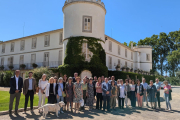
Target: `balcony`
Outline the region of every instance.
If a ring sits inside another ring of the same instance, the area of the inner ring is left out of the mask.
[[[37,68],[44,67],[52,68],[56,68],[60,65],[62,65],[62,61],[51,61],[47,62],[36,62],[35,64],[39,65],[37,67]],[[33,69],[32,63],[23,63],[27,66],[23,69],[25,70],[29,70]],[[13,65],[13,69],[11,70],[18,70],[16,69],[22,70],[22,67],[21,69],[20,64],[15,64],[11,65],[12,67]],[[8,65],[4,65],[4,69],[2,70],[10,70],[9,67],[10,65]]]

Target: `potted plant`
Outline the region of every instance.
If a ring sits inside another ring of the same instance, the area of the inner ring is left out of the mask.
[[[25,64],[21,64],[20,67],[21,69],[25,69],[26,65]]]
[[[32,67],[35,68],[37,68],[38,65],[36,63],[32,63]]]
[[[133,68],[131,68],[130,71],[133,72]]]
[[[126,67],[126,71],[129,72],[130,68],[129,70],[129,67]]]
[[[135,73],[138,73],[138,70],[134,70]]]
[[[13,65],[12,65],[10,65],[8,66],[11,71],[14,67]]]
[[[126,71],[126,67],[124,66],[120,69],[122,69],[122,71]]]
[[[4,65],[1,65],[0,68],[0,70],[4,70]]]
[[[120,71],[120,65],[118,63],[116,67],[115,67],[117,71]]]

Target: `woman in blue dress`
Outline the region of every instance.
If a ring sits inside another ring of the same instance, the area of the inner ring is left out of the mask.
[[[151,104],[151,108],[154,109],[156,109],[156,103],[155,105],[156,101],[156,96],[157,90],[155,85],[153,85],[153,80],[150,80],[150,84],[147,89],[148,100]]]

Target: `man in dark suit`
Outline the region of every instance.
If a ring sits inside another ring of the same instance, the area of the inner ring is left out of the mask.
[[[73,83],[77,82],[76,81],[75,78],[78,77],[78,73],[76,72],[75,71],[73,79]]]
[[[34,72],[29,72],[29,77],[28,78],[24,80],[23,93],[25,96],[25,102],[24,109],[24,113],[26,113],[27,106],[29,98],[30,96],[30,104],[31,112],[33,112],[33,104],[34,94],[36,94],[36,81],[33,77],[32,79],[33,73]]]
[[[105,82],[102,83],[102,94],[104,102],[103,107],[103,111],[105,111],[106,107],[107,104],[107,111],[110,111],[110,103],[111,89],[111,84],[108,83],[108,78],[105,78]]]
[[[20,75],[20,70],[16,70],[15,73],[15,74],[12,78],[11,76],[10,83],[10,92],[9,90],[10,95],[9,110],[9,114],[12,114],[12,110],[13,106],[14,98],[16,98],[15,110],[15,114],[18,114],[18,110],[19,102],[22,90],[23,85],[23,81],[22,77],[18,76]]]

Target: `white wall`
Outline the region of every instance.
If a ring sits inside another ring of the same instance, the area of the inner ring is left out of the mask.
[[[15,43],[14,52],[10,52],[11,43],[10,41],[6,42],[3,43],[4,44],[6,45],[5,49],[5,53],[2,54],[1,52],[2,50],[2,43],[0,44],[0,61],[1,63],[1,58],[4,58],[4,65],[7,65],[8,63],[8,58],[12,56],[13,58],[13,64],[19,64],[20,60],[20,55],[24,55],[24,63],[31,63],[31,54],[36,54],[36,61],[37,63],[45,61],[44,60],[44,54],[45,52],[49,52],[49,61],[54,63],[60,61],[59,58],[59,51],[62,50],[63,50],[63,44],[59,44],[59,37],[61,32],[64,32],[61,30],[54,32],[49,32],[46,34],[42,34],[34,36],[31,37],[31,36],[24,39],[20,39],[12,41]],[[45,35],[50,35],[50,46],[46,47],[44,47],[44,39]],[[32,38],[33,38],[36,37],[37,39],[37,44],[35,49],[32,49]],[[22,51],[20,51],[20,42],[21,40],[25,40],[25,49]]]

